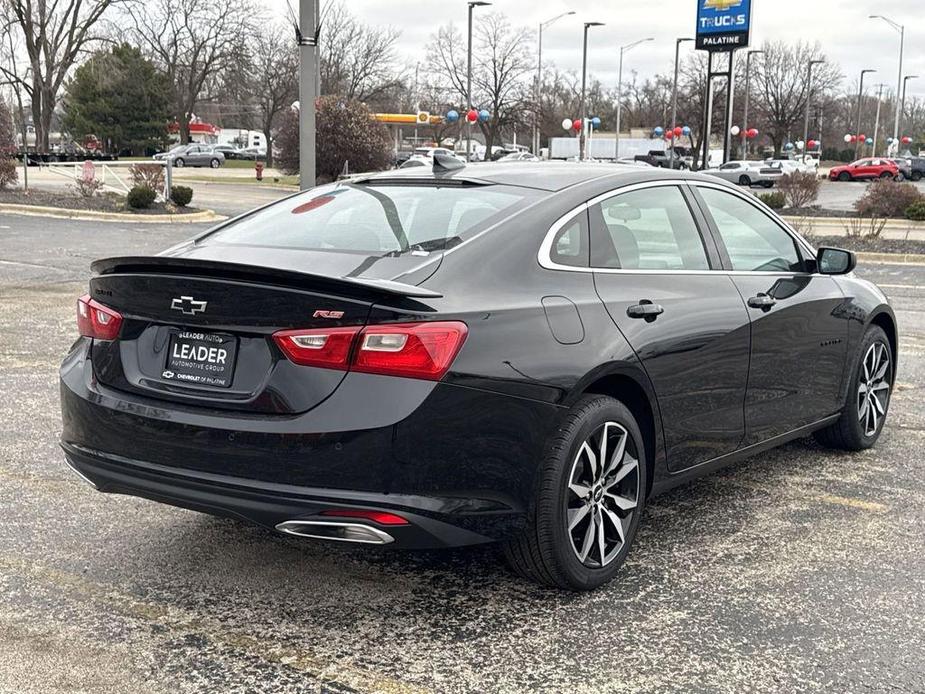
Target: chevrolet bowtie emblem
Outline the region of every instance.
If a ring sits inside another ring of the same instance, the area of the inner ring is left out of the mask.
[[[170,309],[180,311],[186,315],[193,315],[204,312],[207,306],[207,302],[196,300],[192,297],[188,296],[181,296],[172,299]]]
[[[740,6],[743,2],[743,0],[705,0],[704,4],[704,8],[716,9],[721,11]]]

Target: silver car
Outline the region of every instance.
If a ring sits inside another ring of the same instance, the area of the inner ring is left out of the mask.
[[[164,153],[154,155],[154,160],[165,160],[169,159],[174,167],[197,166],[202,167],[219,168],[226,161],[223,152],[216,150],[210,145],[192,143],[185,145],[179,145]]]
[[[776,182],[780,180],[784,173],[783,166],[768,165],[759,161],[746,161],[731,161],[716,168],[708,169],[702,172],[743,186],[760,185],[767,188],[773,187]]]

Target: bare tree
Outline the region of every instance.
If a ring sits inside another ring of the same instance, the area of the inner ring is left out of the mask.
[[[0,69],[8,80],[20,84],[29,97],[36,136],[36,149],[48,151],[51,124],[59,93],[67,75],[86,46],[97,38],[93,31],[108,8],[120,0],[71,0],[64,2],[41,0],[4,0],[5,10],[13,24],[18,26],[29,63],[28,74],[18,74],[4,66]]]
[[[290,107],[298,97],[298,79],[299,57],[294,35],[288,28],[277,25],[271,25],[264,30],[258,31],[253,40],[251,84],[259,115],[260,123],[267,145],[267,166],[273,166],[272,132],[280,114]]]
[[[241,62],[248,35],[252,33],[260,17],[252,0],[146,0],[127,5],[136,41],[148,55],[167,75],[171,83],[174,114],[178,122],[181,142],[189,142],[189,119],[210,81],[216,82],[222,72]]]
[[[327,5],[322,14],[319,42],[321,89],[322,95],[338,95],[348,99],[369,102],[379,99],[401,85],[402,77],[397,68],[395,48],[400,32],[392,27],[376,28],[365,25],[352,15],[342,1],[337,0]]]
[[[495,141],[500,139],[502,129],[523,126],[530,117],[531,78],[535,67],[531,50],[532,32],[525,27],[514,27],[502,13],[492,13],[481,18],[475,29],[473,72],[473,105],[490,111],[489,121],[478,123],[489,153]],[[450,98],[457,98],[464,107],[466,88],[466,44],[460,31],[454,25],[450,24],[438,29],[426,51],[431,56],[428,68],[433,81],[446,84]]]

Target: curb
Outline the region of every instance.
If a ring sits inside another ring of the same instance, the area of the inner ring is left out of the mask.
[[[138,215],[129,213],[107,212],[7,203],[0,203],[0,213],[4,213],[64,219],[75,219],[93,221],[151,224],[186,224],[223,221],[228,217],[216,213],[212,210],[202,210],[196,213],[171,215],[165,214]]]
[[[865,252],[857,252],[856,255],[859,262],[890,264],[899,264],[918,265],[925,266],[925,254],[909,254],[887,253]]]
[[[845,224],[850,221],[851,217],[821,217],[780,215],[788,224],[799,223],[807,223],[816,226],[842,228],[843,230]],[[883,230],[914,231],[921,231],[925,232],[925,222],[918,222],[910,220],[888,220]]]

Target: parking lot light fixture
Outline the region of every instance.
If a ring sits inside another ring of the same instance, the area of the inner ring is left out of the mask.
[[[807,90],[804,128],[803,139],[804,147],[802,156],[804,164],[806,161],[809,138],[809,132],[810,112],[813,92],[812,75],[814,66],[824,64],[826,60],[817,59],[815,60],[810,60],[808,64],[807,79]]]
[[[483,0],[469,0],[468,5],[468,33],[467,56],[467,89],[466,93],[467,107],[467,112],[473,108],[472,97],[472,53],[473,31],[473,11],[475,7],[489,6],[493,3]],[[467,119],[467,138],[466,157],[467,163],[471,158],[471,133],[472,123]]]
[[[908,75],[904,77],[903,82],[902,94],[900,104],[900,132],[902,129],[902,119],[904,116],[904,111],[907,92],[908,82],[914,79],[919,79],[919,75]]]
[[[542,76],[542,58],[543,36],[543,31],[557,21],[567,16],[575,15],[576,11],[569,11],[558,15],[546,21],[539,24],[538,31],[538,47],[537,70],[536,80],[534,94],[535,101],[534,110],[534,123],[533,144],[534,154],[539,157],[540,143],[541,138],[540,131],[542,115],[541,102]]]
[[[624,56],[626,52],[643,43],[655,41],[655,38],[649,37],[621,46],[619,53],[618,83],[617,94],[616,122],[615,145],[615,161],[619,161],[620,137],[620,133],[622,122],[621,118],[622,114],[622,81]]]
[[[588,32],[591,27],[603,26],[604,24],[600,22],[584,22],[583,46],[582,69],[582,77],[579,110],[582,125],[580,133],[579,150],[579,160],[584,162],[586,151],[586,128],[587,124],[586,103],[587,54]]]
[[[902,25],[883,15],[870,15],[870,19],[880,19],[885,22],[900,34],[899,63],[898,68],[897,97],[896,114],[894,128],[894,141],[898,141],[900,136],[901,106],[899,96],[902,89],[903,73],[904,51],[904,41],[905,27]]]
[[[863,69],[860,74],[859,90],[858,97],[857,121],[855,135],[859,134],[861,129],[862,107],[864,84],[866,74],[876,73],[877,69]],[[860,147],[861,145],[859,137],[856,141],[855,159],[859,158]]]

